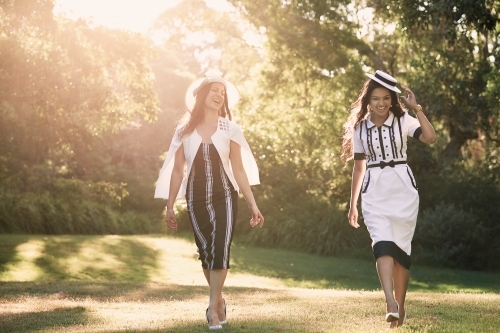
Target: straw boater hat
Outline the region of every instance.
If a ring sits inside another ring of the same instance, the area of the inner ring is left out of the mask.
[[[377,70],[374,75],[370,74],[366,74],[368,77],[377,82],[388,89],[394,91],[401,94],[401,90],[396,87],[397,81],[395,78],[384,72],[379,70]]]
[[[199,78],[194,81],[188,88],[186,92],[185,98],[185,102],[188,110],[192,111],[194,107],[196,100],[196,96],[201,89],[208,84],[216,82],[222,83],[224,85],[226,92],[226,97],[228,101],[228,107],[231,108],[239,101],[240,95],[238,90],[235,85],[228,81],[224,79],[219,75],[208,75],[208,73],[205,77]]]

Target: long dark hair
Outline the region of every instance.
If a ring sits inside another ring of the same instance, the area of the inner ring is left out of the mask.
[[[204,104],[213,83],[210,83],[200,89],[196,96],[196,101],[192,111],[187,111],[183,117],[180,122],[182,129],[179,134],[180,138],[188,134],[192,133],[197,126],[204,118]],[[228,101],[227,90],[224,98],[224,102],[219,112],[219,116],[232,120],[232,115],[229,109],[228,105]]]
[[[352,140],[355,128],[359,123],[367,117],[368,113],[368,106],[372,92],[377,88],[387,88],[372,79],[368,79],[363,86],[356,101],[349,107],[349,116],[347,120],[344,124],[344,132],[342,146],[342,153],[341,158],[346,162],[353,158],[353,147]],[[388,89],[390,93],[392,106],[389,109],[394,115],[399,118],[405,113],[405,109],[401,103],[395,91]]]

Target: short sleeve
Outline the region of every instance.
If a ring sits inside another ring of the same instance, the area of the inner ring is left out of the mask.
[[[405,115],[405,123],[406,127],[408,130],[408,136],[411,136],[417,139],[419,139],[421,132],[422,134],[421,126],[418,120],[407,113]]]
[[[249,185],[255,185],[260,184],[260,180],[259,173],[256,161],[251,150],[247,141],[244,136],[240,126],[233,122],[230,122],[229,133],[229,138],[233,141],[240,145],[243,149],[241,151],[242,161],[244,169],[249,181]]]
[[[366,158],[365,150],[363,146],[363,143],[361,137],[361,124],[359,124],[355,129],[352,142],[353,142],[353,152],[354,154],[353,159],[356,160],[365,160]]]
[[[172,139],[166,158],[164,162],[157,181],[156,186],[154,198],[159,198],[168,199],[170,187],[170,179],[173,171],[175,154],[180,147],[182,146],[183,142],[180,136],[180,132],[183,128],[177,128]]]

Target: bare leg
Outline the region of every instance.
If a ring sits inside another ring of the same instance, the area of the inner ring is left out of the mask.
[[[219,325],[220,321],[226,319],[224,313],[224,306],[222,298],[222,289],[227,275],[228,269],[221,269],[205,270],[204,268],[204,274],[206,278],[210,288],[210,295],[208,315],[210,320],[210,326],[214,326]]]
[[[394,271],[393,276],[395,297],[399,305],[399,319],[396,326],[395,322],[391,323],[391,328],[395,325],[394,327],[402,325],[404,320],[405,312],[405,300],[408,287],[410,274],[409,270],[404,267],[394,260]]]
[[[386,303],[386,312],[397,312],[397,306],[396,301],[393,294],[393,275],[395,262],[393,258],[389,256],[380,256],[376,261],[379,278],[384,292]]]

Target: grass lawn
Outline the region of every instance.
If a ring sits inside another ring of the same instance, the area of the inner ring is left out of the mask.
[[[208,332],[204,314],[208,301],[208,290],[197,258],[194,243],[188,234],[135,236],[48,236],[0,235],[0,332]],[[232,250],[231,267],[224,292],[227,303],[229,324],[224,327],[225,332],[386,332],[388,324],[383,321],[385,310],[383,297],[372,260],[320,257],[300,253],[242,246],[235,240]],[[500,332],[500,274],[471,272],[433,268],[413,265],[407,303],[408,318],[405,326],[395,330],[399,332]]]

